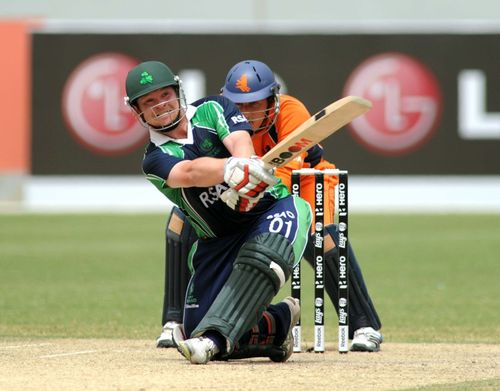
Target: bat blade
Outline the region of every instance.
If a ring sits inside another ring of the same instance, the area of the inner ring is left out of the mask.
[[[261,158],[268,165],[272,167],[279,167],[284,165],[337,131],[359,116],[367,112],[372,106],[371,102],[365,99],[354,96],[348,96],[330,104],[307,120]]]

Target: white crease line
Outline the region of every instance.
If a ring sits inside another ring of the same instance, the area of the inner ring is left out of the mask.
[[[0,350],[3,349],[12,349],[28,347],[38,347],[52,345],[51,343],[42,343],[38,344],[28,344],[18,345],[4,346],[0,346]]]
[[[39,356],[39,358],[49,358],[60,357],[77,355],[95,353],[99,351],[95,350],[89,350],[87,351],[81,351],[77,352],[63,353],[47,355]]]

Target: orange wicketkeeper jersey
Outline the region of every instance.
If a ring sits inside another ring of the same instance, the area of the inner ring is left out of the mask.
[[[262,156],[266,153],[304,122],[310,118],[310,114],[304,105],[296,98],[286,95],[280,95],[280,110],[273,126],[267,131],[262,131],[252,136],[255,151],[257,155]],[[317,145],[284,166],[276,169],[275,173],[290,190],[291,186],[291,172],[295,169],[312,167],[317,169],[336,168],[334,165],[323,159],[323,150],[321,146]],[[329,177],[325,176],[325,197],[324,224],[333,224],[334,202],[334,187],[339,180],[335,177]],[[302,176],[301,181],[301,197],[307,200],[314,213],[314,176]]]

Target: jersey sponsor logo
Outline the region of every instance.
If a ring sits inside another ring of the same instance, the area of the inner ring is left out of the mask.
[[[212,205],[217,201],[218,201],[221,195],[224,191],[228,189],[228,187],[222,184],[217,184],[219,185],[212,186],[206,189],[208,190],[199,194],[199,198],[202,204],[203,204],[205,208],[209,208]]]
[[[62,112],[69,132],[79,144],[97,154],[104,155],[121,155],[131,152],[145,143],[148,137],[148,131],[140,125],[128,107],[123,104],[123,98],[126,94],[124,84],[128,71],[139,63],[135,58],[116,53],[104,53],[90,57],[78,65],[69,76],[64,86],[62,104]]]
[[[248,86],[248,82],[247,75],[245,74],[243,74],[236,82],[235,86],[241,91],[244,92],[250,92],[251,90],[252,89]]]
[[[440,90],[437,80],[429,69],[417,59],[401,53],[386,53],[369,58],[357,67],[346,83],[344,94],[361,96],[373,101],[373,107],[371,111],[353,121],[350,125],[351,133],[356,140],[367,149],[380,155],[403,155],[411,153],[425,145],[434,133],[438,126],[442,103]]]
[[[240,114],[241,115],[232,116],[231,119],[234,124],[242,123],[247,121],[246,117]]]

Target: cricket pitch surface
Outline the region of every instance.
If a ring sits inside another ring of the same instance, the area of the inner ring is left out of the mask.
[[[0,341],[0,389],[5,390],[194,390],[267,390],[274,389],[297,390],[400,390],[435,385],[450,385],[467,382],[465,389],[500,389],[500,345],[476,344],[421,344],[383,343],[381,352],[375,353],[352,352],[342,355],[336,351],[336,346],[328,345],[325,353],[294,353],[287,363],[274,363],[266,359],[252,359],[224,362],[211,362],[206,365],[191,365],[174,349],[157,349],[153,340],[67,339],[46,339],[26,340],[16,339],[7,341]]]

